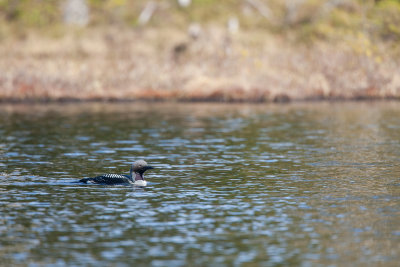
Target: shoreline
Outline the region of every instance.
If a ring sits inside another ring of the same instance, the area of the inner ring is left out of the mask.
[[[319,109],[330,109],[332,112],[347,109],[355,109],[360,112],[364,111],[369,112],[374,109],[400,109],[398,101],[386,101],[339,101],[335,102],[321,101],[316,101],[312,102],[306,101],[297,101],[285,103],[256,103],[242,102],[238,103],[216,102],[190,102],[154,101],[112,102],[90,102],[86,101],[74,102],[28,102],[0,103],[0,114],[4,115],[17,113],[32,116],[42,116],[49,113],[56,114],[62,114],[62,116],[69,116],[92,113],[107,114],[111,113],[120,114],[135,114],[148,113],[179,114],[186,114],[207,117],[211,115],[225,116],[229,112],[239,113],[246,116],[254,112],[259,113],[268,112],[272,111],[277,112],[289,112],[300,109],[307,110],[318,115]]]
[[[100,104],[104,103],[117,104],[141,103],[146,104],[154,104],[158,103],[167,104],[225,104],[229,105],[232,104],[253,104],[257,105],[268,104],[299,104],[306,103],[304,104],[321,103],[364,103],[399,102],[400,98],[398,97],[377,98],[371,97],[361,97],[357,98],[328,98],[292,99],[288,99],[284,101],[250,101],[244,100],[224,101],[209,99],[211,100],[204,99],[200,100],[158,99],[84,99],[75,98],[61,99],[0,99],[0,105],[14,105],[25,104],[30,105],[63,104],[83,104],[87,103]]]
[[[129,101],[223,102],[280,103],[303,101],[351,101],[400,100],[400,59],[390,54],[391,50],[383,43],[372,43],[362,35],[335,42],[317,41],[310,44],[293,42],[286,38],[258,30],[254,30],[232,34],[220,27],[207,27],[195,38],[186,32],[176,29],[149,28],[132,30],[124,28],[88,29],[81,33],[71,30],[59,37],[41,36],[38,32],[29,33],[24,39],[8,38],[0,42],[0,102],[18,102]]]

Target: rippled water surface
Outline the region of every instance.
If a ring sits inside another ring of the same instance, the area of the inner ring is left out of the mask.
[[[0,105],[0,265],[59,266],[282,266],[397,266],[400,261],[400,103],[325,103],[278,105],[248,105],[139,103],[31,105]],[[85,185],[72,183],[78,179],[106,173],[129,173],[129,163],[141,157],[157,168],[146,173],[148,187]]]

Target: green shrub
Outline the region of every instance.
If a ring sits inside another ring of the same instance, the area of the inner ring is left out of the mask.
[[[396,0],[387,0],[378,2],[377,7],[374,11],[372,15],[373,15],[373,20],[377,33],[383,38],[387,40],[391,40],[398,41],[400,40],[400,1]]]

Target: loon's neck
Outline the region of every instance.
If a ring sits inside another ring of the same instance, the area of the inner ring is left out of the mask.
[[[135,173],[135,181],[142,180],[144,180],[143,174],[139,173]]]
[[[133,171],[133,166],[131,166],[130,170],[130,174],[129,176],[131,181],[133,181],[133,174],[135,173],[135,178],[134,180],[136,181],[143,180],[144,182],[144,173],[140,173],[136,172]]]

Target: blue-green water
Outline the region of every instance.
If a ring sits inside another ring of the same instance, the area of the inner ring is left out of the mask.
[[[322,103],[281,105],[126,103],[94,103],[38,105],[0,105],[0,265],[47,266],[397,266],[400,261],[400,103]],[[130,162],[142,158],[157,168],[146,173],[148,187],[85,185],[71,183],[81,178],[107,173],[128,173]]]

